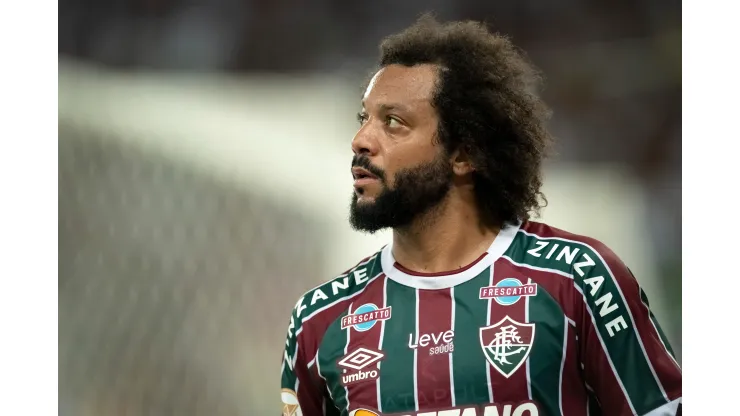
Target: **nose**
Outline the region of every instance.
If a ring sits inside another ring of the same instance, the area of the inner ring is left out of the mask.
[[[377,154],[378,150],[378,141],[370,120],[367,120],[360,128],[354,137],[351,144],[352,150],[355,155],[363,155],[372,156]]]

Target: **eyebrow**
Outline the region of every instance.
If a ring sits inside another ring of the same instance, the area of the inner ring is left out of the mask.
[[[388,104],[384,103],[383,104],[379,104],[377,107],[379,111],[385,112],[395,110],[404,111],[408,111],[407,107],[401,104],[396,103],[392,103]],[[361,102],[363,109],[366,108],[364,100]]]

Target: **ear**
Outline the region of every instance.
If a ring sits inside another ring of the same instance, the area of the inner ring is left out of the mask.
[[[472,162],[467,153],[457,148],[452,154],[450,160],[453,170],[454,174],[458,176],[464,176],[469,174],[475,171]]]

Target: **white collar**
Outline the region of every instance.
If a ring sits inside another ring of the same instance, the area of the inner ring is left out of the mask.
[[[436,276],[418,276],[409,274],[396,267],[396,261],[392,253],[392,242],[382,249],[381,258],[381,267],[387,277],[403,285],[419,289],[443,289],[456,286],[472,279],[482,272],[504,254],[513,241],[521,225],[521,222],[515,225],[508,225],[502,228],[483,257],[473,264],[455,273]]]

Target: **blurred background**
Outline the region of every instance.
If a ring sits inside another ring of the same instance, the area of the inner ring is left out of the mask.
[[[346,220],[351,188],[349,169],[362,81],[374,71],[379,39],[408,25],[423,11],[434,10],[440,19],[484,19],[496,30],[509,34],[547,75],[546,99],[555,111],[551,127],[558,139],[557,154],[546,166],[545,191],[550,202],[541,220],[603,240],[629,265],[647,292],[657,315],[681,360],[681,9],[678,0],[515,0],[495,1],[456,0],[351,2],[331,0],[59,0],[59,415],[265,415],[278,413],[279,368],[290,311],[302,292],[336,275],[383,245],[389,234],[366,236],[351,231]]]

